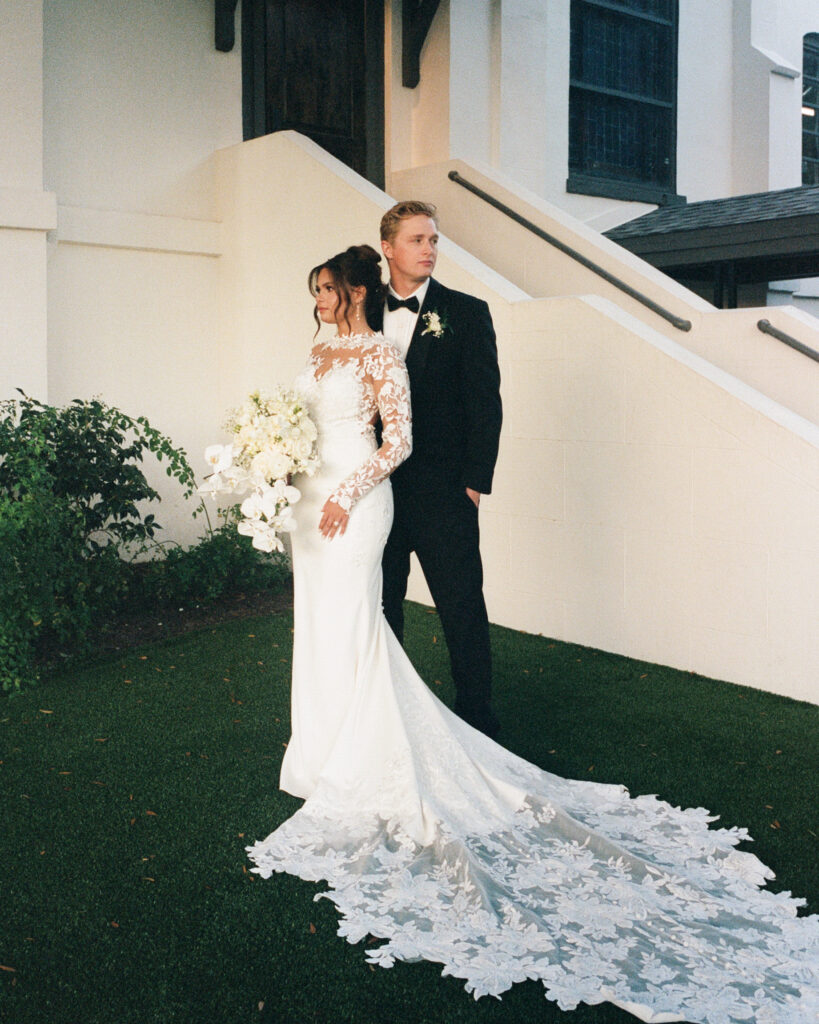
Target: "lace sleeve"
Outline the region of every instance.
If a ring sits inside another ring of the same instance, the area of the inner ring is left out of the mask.
[[[367,492],[387,477],[408,457],[412,450],[409,382],[406,368],[398,352],[390,343],[383,341],[379,344],[369,346],[362,354],[362,369],[365,386],[371,384],[382,426],[381,446],[360,466],[337,487],[330,498],[347,512]]]

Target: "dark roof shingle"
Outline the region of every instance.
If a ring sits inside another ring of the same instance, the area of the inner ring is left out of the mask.
[[[819,186],[804,186],[794,188],[663,207],[634,219],[606,232],[605,236],[614,241],[653,235],[731,226],[819,214]]]

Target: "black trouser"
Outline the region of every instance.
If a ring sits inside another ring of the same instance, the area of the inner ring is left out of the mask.
[[[395,494],[395,510],[393,526],[385,548],[382,565],[384,581],[383,598],[385,617],[396,636],[403,644],[403,606],[410,566],[410,552],[415,551],[440,618],[448,648],[456,691],[455,713],[491,736],[497,732],[497,723],[491,709],[491,658],[488,619],[482,591],[483,575],[479,547],[478,510],[462,488],[433,494]]]

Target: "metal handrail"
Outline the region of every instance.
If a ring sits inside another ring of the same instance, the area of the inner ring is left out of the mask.
[[[772,325],[768,319],[762,319],[757,322],[758,329],[764,333],[768,334],[811,359],[815,361],[819,362],[819,352],[806,345],[795,338]]]
[[[449,179],[465,188],[525,228],[553,246],[625,293],[670,323],[676,328],[683,331],[690,331],[692,327],[691,321],[677,316],[655,302],[579,252],[545,231],[460,175],[458,171],[453,170],[448,173]]]

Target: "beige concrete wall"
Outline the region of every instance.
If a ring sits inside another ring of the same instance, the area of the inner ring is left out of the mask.
[[[604,298],[585,296],[531,299],[444,237],[437,275],[444,283],[481,295],[490,303],[498,333],[506,415],[496,485],[481,510],[487,600],[491,619],[512,627],[598,647],[819,702],[819,550],[815,527],[819,504],[819,429]],[[233,400],[251,387],[289,380],[305,361],[312,333],[311,304],[304,282],[308,267],[352,242],[376,242],[378,219],[391,200],[310,143],[290,132],[223,150],[220,160],[224,254],[221,258],[222,346],[230,354],[221,371],[223,401]],[[273,181],[288,181],[288,201],[282,204],[268,185]],[[416,569],[410,596],[429,600]]]
[[[508,178],[484,167],[476,168],[458,160],[394,173],[391,183],[396,194],[434,201],[439,209],[441,230],[534,297],[593,293],[609,300],[650,327],[744,381],[813,423],[819,423],[819,365],[758,330],[757,322],[764,318],[819,352],[819,321],[802,310],[784,306],[722,311],[554,205],[514,185]],[[448,178],[452,169],[603,269],[693,326],[687,332],[679,329],[596,274]]]

